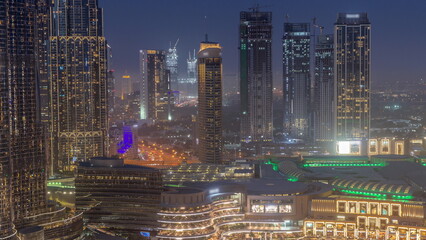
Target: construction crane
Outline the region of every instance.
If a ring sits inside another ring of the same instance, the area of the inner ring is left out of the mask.
[[[172,48],[172,43],[170,40],[170,49],[175,49],[176,49],[177,45],[179,41],[179,38],[178,38],[174,45],[174,47]]]
[[[176,49],[177,46],[179,41],[179,38],[178,38],[173,48]]]

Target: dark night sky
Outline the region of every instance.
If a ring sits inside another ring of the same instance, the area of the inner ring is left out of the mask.
[[[235,81],[238,65],[238,51],[237,53],[239,12],[253,6],[257,3],[266,7],[260,10],[273,11],[273,66],[275,87],[281,87],[281,77],[282,73],[281,60],[282,52],[281,47],[282,27],[286,13],[290,16],[290,21],[299,22],[310,21],[313,17],[317,17],[317,23],[325,27],[325,33],[332,33],[337,12],[368,12],[372,26],[372,60],[373,87],[391,83],[398,80],[417,81],[422,78],[426,78],[426,1],[421,0],[290,0],[155,0],[99,0],[101,5],[104,9],[104,20],[106,37],[113,49],[114,57],[114,65],[117,72],[117,78],[126,71],[134,76],[138,70],[138,49],[167,49],[170,42],[180,38],[178,46],[179,62],[181,72],[185,70],[188,51],[199,48],[199,42],[203,40],[205,32],[209,32],[209,40],[221,42],[223,49],[223,64],[226,86],[237,85]],[[203,20],[207,15],[207,21]]]

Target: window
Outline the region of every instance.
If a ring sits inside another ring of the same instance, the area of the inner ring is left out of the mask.
[[[392,205],[392,216],[400,216],[400,206],[398,205]]]
[[[341,213],[346,212],[346,202],[338,202],[338,212],[343,212]]]

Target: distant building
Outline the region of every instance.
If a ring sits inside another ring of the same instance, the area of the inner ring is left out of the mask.
[[[99,8],[97,0],[74,1],[66,0],[55,0],[50,13],[51,28],[49,42],[49,75],[51,84],[50,99],[51,110],[49,130],[52,136],[51,147],[51,159],[55,173],[72,173],[78,161],[83,161],[95,156],[103,156],[106,152],[107,140],[108,115],[107,46],[103,31],[103,10]]]
[[[173,116],[174,102],[174,95],[171,87],[170,70],[167,69],[166,62],[166,52],[161,50],[140,50],[140,70],[142,79],[142,83],[140,87],[140,96],[141,100],[140,107],[140,115],[141,119],[148,119],[164,121],[172,120]]]
[[[219,43],[210,42],[206,41],[200,44],[200,49],[198,53],[198,115],[197,119],[198,125],[198,138],[199,142],[198,147],[198,154],[201,162],[212,163],[223,163],[223,147],[222,124],[222,66],[221,47]]]
[[[298,139],[309,139],[310,114],[312,110],[311,105],[311,75],[310,71],[311,53],[311,40],[310,23],[284,23],[283,50],[283,76],[284,80],[283,85],[284,115],[284,131],[289,138]]]
[[[272,85],[272,12],[260,12],[256,9],[252,11],[240,13],[240,25],[239,29],[240,39],[239,43],[240,63],[240,70],[241,124],[241,140],[245,142],[258,142],[273,141],[273,136]]]
[[[119,86],[120,88],[120,96],[121,100],[124,100],[126,97],[127,96],[133,93],[133,79],[131,75],[126,74],[121,77]]]
[[[187,60],[187,74],[186,78],[181,78],[179,82],[179,92],[181,97],[191,98],[195,98],[197,95],[197,58],[194,50],[194,54],[189,53],[189,57]]]
[[[314,105],[314,140],[318,142],[332,142],[334,139],[334,123],[335,119],[334,114],[334,64],[334,52],[333,43],[334,39],[332,35],[319,35],[316,43],[315,52],[314,99],[313,103]]]
[[[117,87],[115,81],[115,77],[114,73],[115,71],[113,67],[113,58],[112,47],[109,45],[107,45],[107,83],[108,103],[109,123],[111,123],[111,119],[115,103],[115,95],[116,91],[115,88]]]
[[[336,108],[335,135],[335,140],[351,140],[368,139],[370,127],[370,95],[371,73],[371,25],[366,13],[349,14],[343,13],[339,13],[335,24],[334,37],[334,54],[335,58],[334,67],[335,89],[334,104]]]
[[[179,90],[178,81],[178,61],[177,46],[179,39],[178,39],[173,47],[171,44],[170,47],[167,52],[166,59],[166,67],[170,72],[170,88],[174,90]]]
[[[84,218],[89,224],[98,225],[118,233],[134,235],[138,235],[140,231],[154,232],[158,225],[155,220],[156,214],[160,209],[160,195],[164,191],[160,170],[144,167],[124,164],[123,159],[107,158],[92,158],[91,160],[80,164],[77,169],[77,174],[75,182],[76,202],[76,209],[84,212]]]

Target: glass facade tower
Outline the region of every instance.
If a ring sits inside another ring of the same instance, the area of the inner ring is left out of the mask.
[[[39,22],[40,18],[47,10],[45,1],[3,0],[0,4],[0,130],[0,239],[13,239],[15,232],[13,228],[12,221],[17,228],[21,227],[25,219],[45,211],[47,203],[46,196],[46,161],[44,143],[44,133],[40,117],[40,107],[37,95],[40,77],[38,69],[39,43],[44,41],[40,39],[44,36],[36,29],[44,23]]]
[[[300,139],[305,139],[309,137],[309,115],[311,111],[311,78],[310,73],[311,51],[311,40],[310,23],[284,23],[283,50],[283,76],[284,80],[283,85],[284,113],[284,131],[289,138]]]
[[[240,56],[240,77],[241,119],[241,140],[245,142],[265,142],[272,141],[273,137],[272,89],[272,52],[271,48],[272,44],[272,12],[260,12],[256,9],[251,12],[240,12],[240,26],[239,30],[240,36],[239,48]]]
[[[315,109],[314,126],[314,140],[320,142],[331,142],[334,138],[334,109],[333,105],[334,101],[334,60],[333,35],[319,35],[316,43],[315,56],[315,74],[314,105]]]
[[[171,74],[167,67],[166,63],[167,55],[165,51],[161,50],[140,50],[140,69],[142,82],[140,90],[141,94],[141,109],[140,107],[141,115],[140,113],[141,119],[148,119],[164,121],[170,120],[172,119],[172,115],[174,103],[173,93],[171,90]]]
[[[95,156],[104,156],[106,150],[108,118],[107,79],[107,45],[103,33],[102,9],[98,7],[98,0],[82,0],[78,1],[64,0],[55,0],[51,12],[51,29],[49,45],[50,107],[50,131],[52,139],[50,149],[53,168],[58,173],[72,172],[75,168],[77,161],[84,161]]]
[[[334,64],[335,90],[335,104],[336,108],[335,135],[335,140],[343,140],[364,139],[369,138],[370,116],[370,94],[371,72],[370,68],[371,62],[371,25],[366,13],[351,14],[339,13],[338,17],[334,30],[334,52],[335,60]]]

